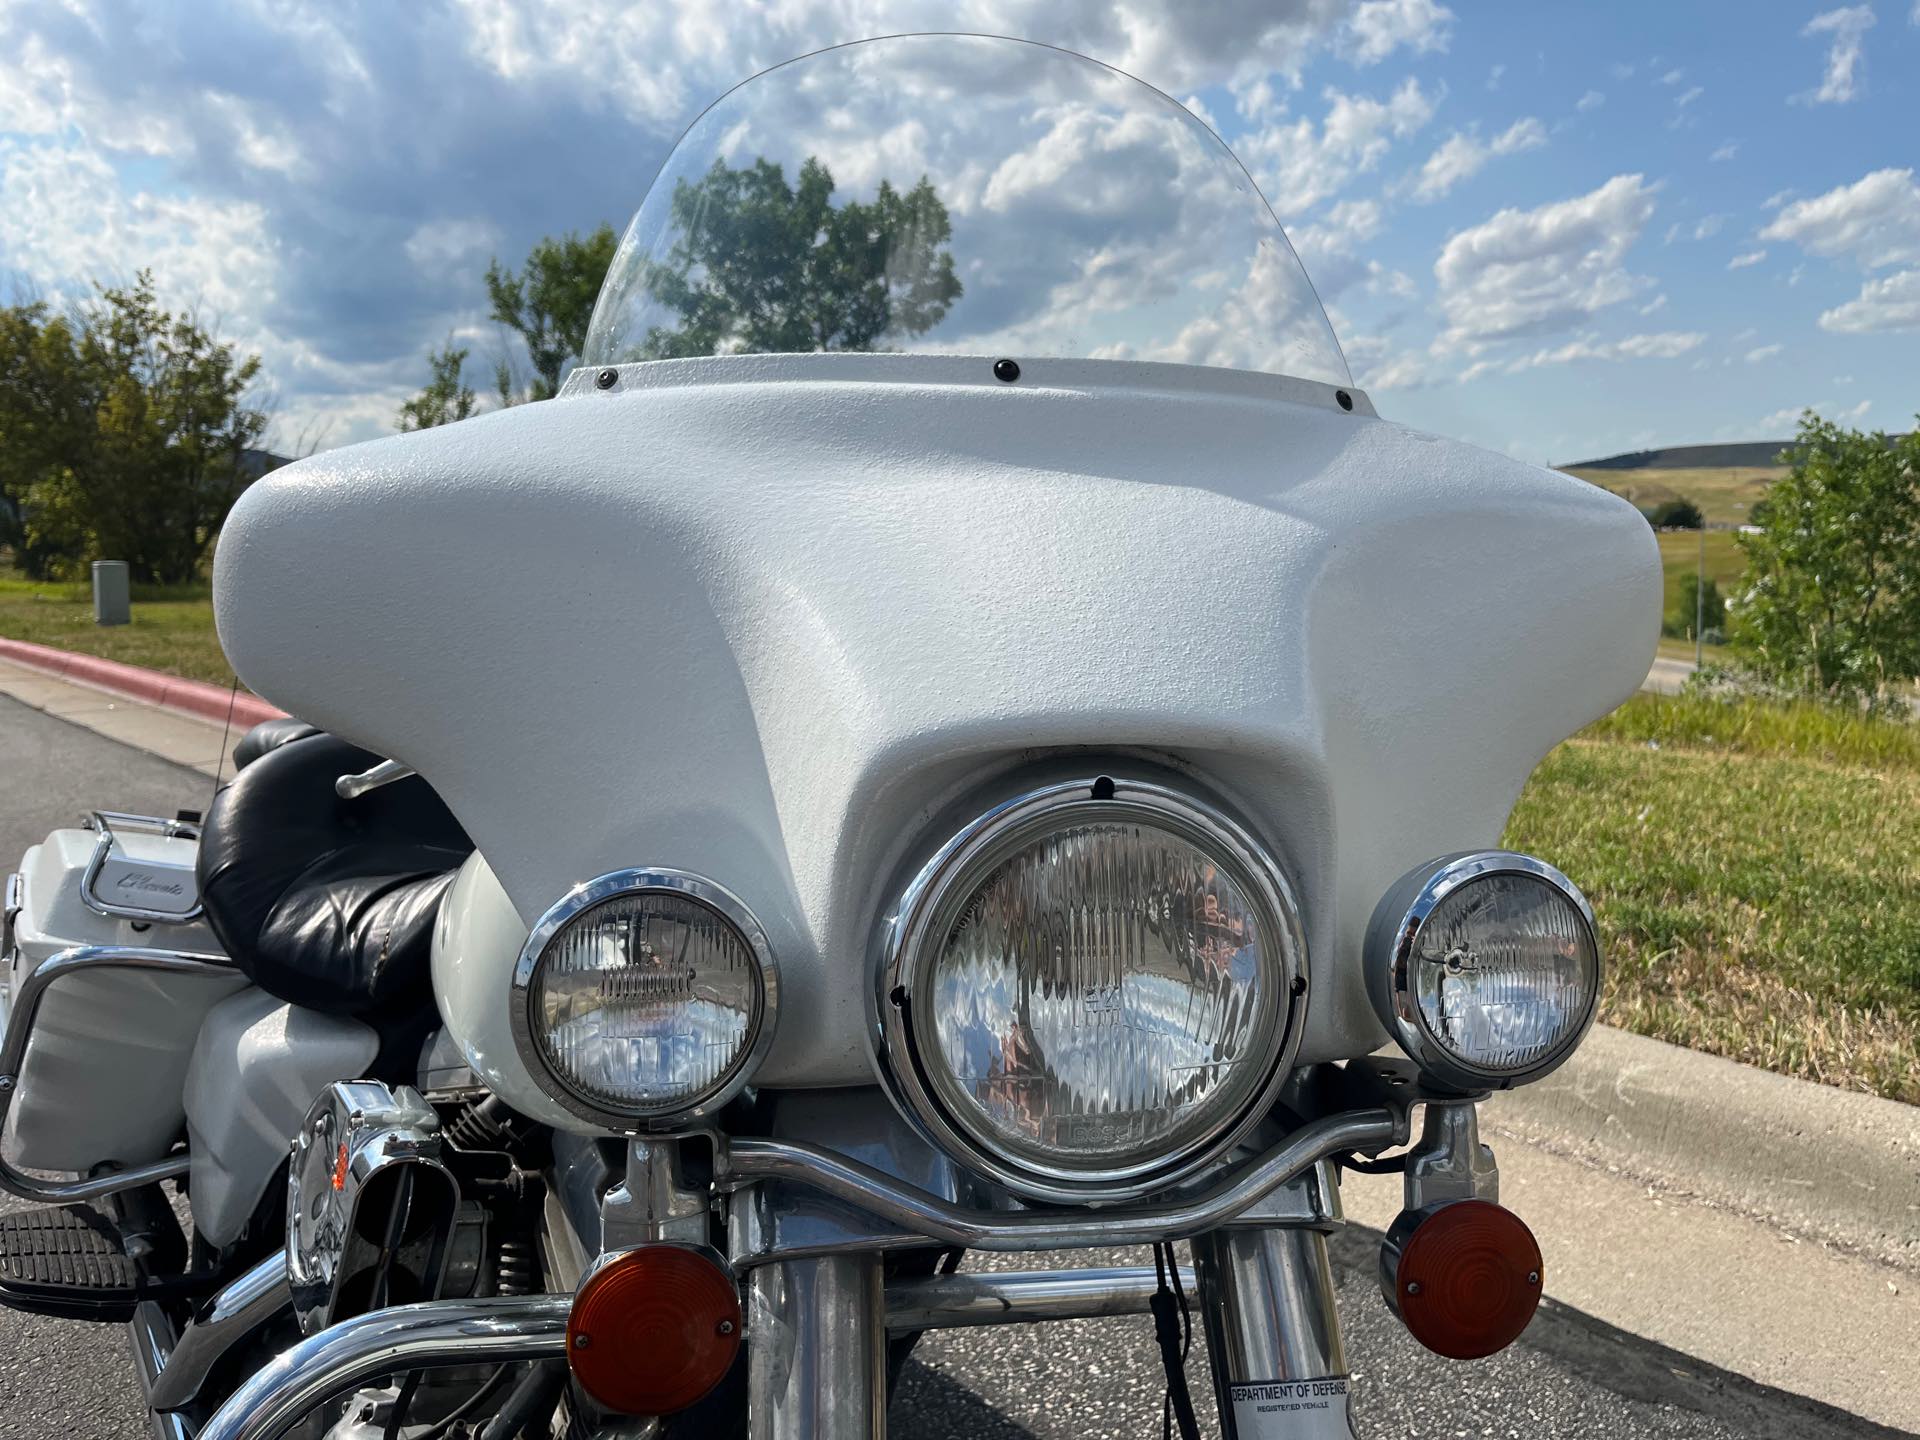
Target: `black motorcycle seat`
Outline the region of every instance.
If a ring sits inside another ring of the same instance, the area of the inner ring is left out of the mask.
[[[236,770],[244,768],[267,752],[293,740],[305,738],[321,733],[317,728],[294,717],[286,716],[261,722],[253,727],[235,744],[233,755]]]
[[[473,844],[429,785],[413,776],[347,801],[333,789],[338,777],[367,770],[381,758],[322,731],[290,736],[276,733],[214,800],[203,829],[196,868],[208,923],[240,970],[269,995],[304,1007],[391,1023],[431,1001],[430,946],[438,908]]]

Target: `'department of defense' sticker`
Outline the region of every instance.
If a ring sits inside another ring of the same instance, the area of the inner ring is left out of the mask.
[[[1231,1383],[1229,1391],[1236,1440],[1354,1440],[1349,1411],[1350,1383],[1346,1376],[1332,1376],[1314,1379]]]

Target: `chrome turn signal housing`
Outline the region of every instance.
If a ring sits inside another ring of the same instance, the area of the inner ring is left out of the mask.
[[[1566,1060],[1593,1024],[1600,996],[1601,958],[1593,912],[1582,894],[1561,872],[1542,861],[1513,852],[1485,851],[1442,857],[1404,876],[1382,901],[1368,930],[1365,957],[1369,994],[1382,1021],[1404,1052],[1435,1080],[1463,1089],[1508,1088],[1540,1079]]]
[[[777,996],[776,970],[764,932],[742,901],[712,881],[671,869],[617,871],[581,885],[541,917],[526,940],[514,972],[511,1018],[515,1043],[537,1083],[557,1102],[588,1121],[621,1131],[681,1123],[710,1115],[742,1090],[771,1044]]]
[[[903,1112],[961,1164],[1026,1196],[1065,1204],[1137,1198],[1176,1183],[1231,1150],[1267,1110],[1298,1046],[1305,1012],[1306,956],[1298,909],[1278,865],[1247,829],[1220,809],[1170,785],[1089,775],[1022,793],[965,824],[910,880],[883,931],[874,1002],[876,1055],[884,1083]]]

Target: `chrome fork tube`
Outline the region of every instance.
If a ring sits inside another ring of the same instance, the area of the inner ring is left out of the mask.
[[[1218,1230],[1192,1241],[1221,1420],[1227,1440],[1264,1440],[1269,1435],[1342,1436],[1353,1434],[1348,1416],[1347,1371],[1325,1234],[1298,1226]]]
[[[881,1440],[885,1433],[887,1364],[885,1296],[879,1256],[847,1254],[773,1263],[754,1268],[747,1282],[748,1440]]]

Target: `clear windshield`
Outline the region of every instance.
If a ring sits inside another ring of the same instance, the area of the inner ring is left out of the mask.
[[[1156,360],[1268,371],[1346,385],[1350,374],[1317,295],[1273,214],[1234,154],[1188,110],[1141,81],[1071,53],[1027,42],[971,35],[913,35],[866,41],[819,52],[764,72],[724,95],[680,138],[627,230],[597,302],[584,364],[719,354],[869,351]]]

